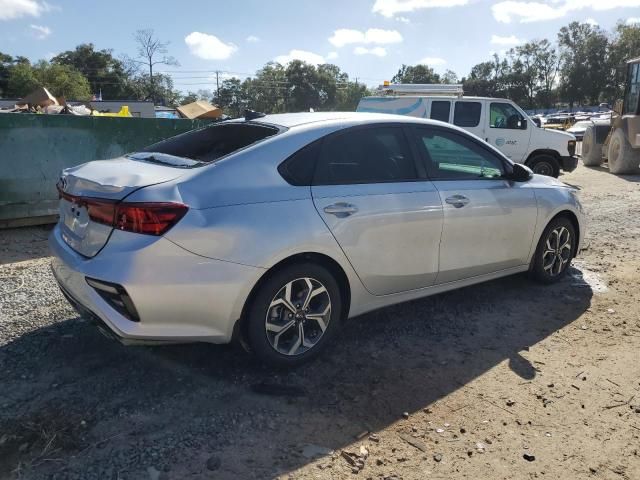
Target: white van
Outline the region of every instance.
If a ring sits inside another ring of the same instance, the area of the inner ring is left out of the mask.
[[[513,102],[507,99],[480,97],[464,97],[461,85],[392,84],[379,87],[380,96],[362,97],[356,110],[360,112],[389,113],[434,119],[450,123],[465,129],[499,149],[514,162],[523,163],[539,174],[558,177],[560,170],[571,172],[577,167],[578,160],[575,154],[576,140],[574,136],[568,133],[540,128]]]

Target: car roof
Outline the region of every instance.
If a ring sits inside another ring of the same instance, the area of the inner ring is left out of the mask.
[[[314,124],[318,125],[339,123],[347,125],[365,123],[382,123],[386,122],[403,123],[415,123],[442,124],[442,122],[402,115],[382,113],[354,112],[302,112],[300,113],[272,114],[253,120],[252,123],[261,123],[279,126],[289,128],[293,128],[305,125]]]
[[[397,99],[408,98],[412,99],[417,98],[422,98],[436,100],[459,101],[469,101],[473,100],[478,101],[502,101],[510,103],[515,103],[506,98],[500,97],[463,96],[447,95],[438,95],[420,94],[410,95],[412,94],[394,95],[389,94],[387,95],[375,95],[362,97],[362,100],[369,99]]]

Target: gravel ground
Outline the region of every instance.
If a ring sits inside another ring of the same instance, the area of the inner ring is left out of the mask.
[[[46,242],[47,228],[37,227],[0,232],[0,479],[223,479],[232,478],[353,479],[513,479],[554,478],[640,479],[640,329],[639,300],[640,268],[640,177],[616,177],[604,169],[580,168],[562,179],[583,188],[583,200],[589,216],[588,248],[575,263],[572,276],[554,287],[539,286],[520,275],[381,310],[349,321],[339,342],[316,362],[288,374],[262,368],[233,346],[125,347],[104,337],[66,304],[49,271]]]

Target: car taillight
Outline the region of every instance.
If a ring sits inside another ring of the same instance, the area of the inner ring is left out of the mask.
[[[174,225],[186,214],[188,207],[182,204],[172,203],[121,203],[116,206],[115,220],[114,227],[121,230],[137,233],[156,235],[162,235]]]
[[[124,202],[118,203],[114,200],[76,196],[64,192],[58,187],[59,197],[87,209],[88,215],[92,221],[125,231],[158,236],[163,234],[176,224],[188,211],[188,207],[182,204],[157,202],[149,203],[132,203]]]

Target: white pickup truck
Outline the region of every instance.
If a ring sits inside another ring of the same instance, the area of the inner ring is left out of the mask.
[[[379,95],[362,98],[357,108],[359,112],[391,113],[433,119],[451,123],[464,129],[496,147],[514,162],[523,163],[539,174],[558,177],[560,170],[568,172],[573,171],[577,166],[578,160],[575,154],[576,140],[574,136],[568,133],[540,128],[513,102],[507,99],[483,97],[467,97],[462,95],[462,85],[391,84],[379,87]]]

